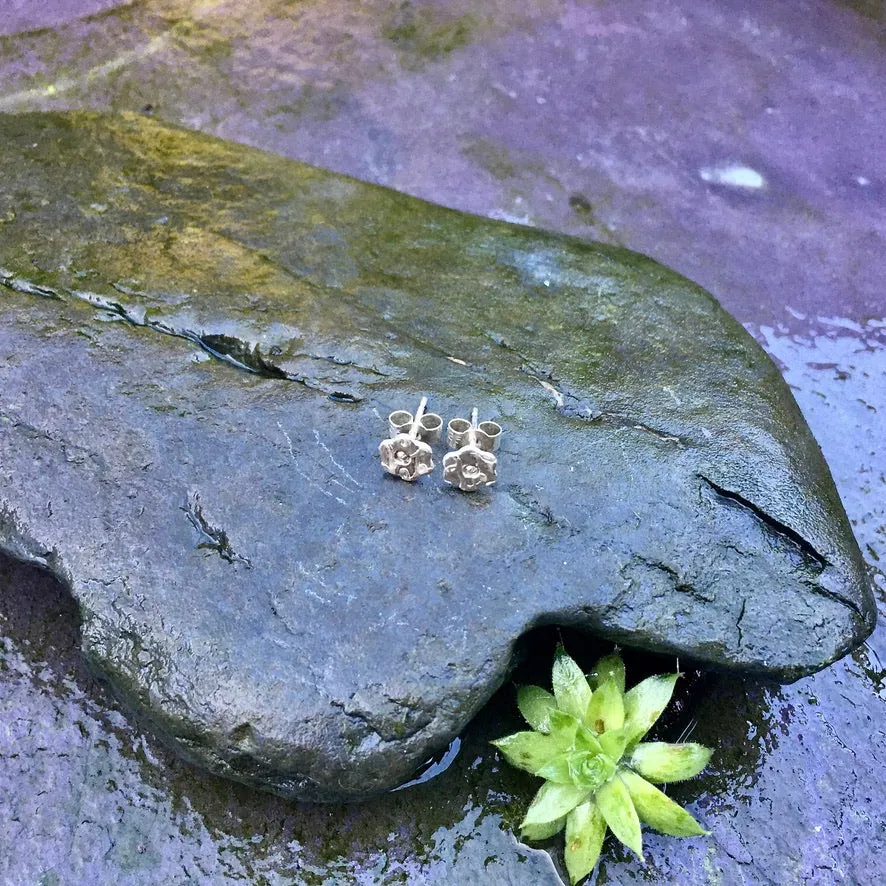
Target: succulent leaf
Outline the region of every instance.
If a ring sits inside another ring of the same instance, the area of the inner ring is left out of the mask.
[[[557,710],[550,715],[551,734],[562,746],[564,750],[571,747],[593,753],[601,753],[602,749],[596,736],[573,716],[563,711]]]
[[[567,747],[574,744],[576,735],[581,725],[579,721],[572,715],[558,709],[552,712],[549,717],[551,734],[556,734],[561,742],[565,743]]]
[[[510,764],[516,767],[535,774],[553,759],[568,750],[571,745],[571,738],[567,738],[565,742],[556,734],[548,735],[532,731],[523,731],[492,742]]]
[[[559,833],[564,827],[568,818],[565,816],[548,823],[524,825],[521,828],[521,837],[523,840],[536,841],[540,841],[548,839]]]
[[[557,704],[560,710],[570,714],[578,720],[583,720],[587,711],[592,695],[591,689],[583,673],[574,660],[559,646],[553,667],[552,678],[553,689]]]
[[[627,692],[624,697],[625,715],[625,727],[628,747],[636,742],[646,734],[664,710],[671,698],[678,674],[654,676],[647,678]]]
[[[635,852],[642,860],[642,838],[639,819],[630,795],[624,782],[617,775],[604,784],[597,792],[594,798],[608,826],[619,840]]]
[[[708,763],[712,754],[712,750],[696,743],[669,744],[662,742],[640,743],[635,747],[629,765],[648,781],[660,783],[679,781],[693,777],[703,770]]]
[[[573,809],[589,797],[589,791],[572,785],[560,785],[549,782],[545,782],[534,798],[521,825],[523,829],[530,825],[539,825],[553,822],[566,815]]]
[[[598,740],[604,753],[614,762],[618,762],[624,754],[627,738],[624,728],[611,730],[599,736]]]
[[[567,752],[551,760],[534,774],[551,782],[558,784],[576,785],[572,774],[570,763],[571,754]]]
[[[519,710],[526,721],[534,729],[544,733],[550,732],[550,714],[557,710],[557,703],[554,696],[539,686],[526,685],[519,688],[517,694],[517,702]]]
[[[594,754],[601,754],[603,750],[598,738],[592,731],[582,724],[579,724],[575,732],[574,739],[574,747],[579,750]]]
[[[622,770],[619,775],[619,779],[626,787],[638,815],[646,823],[657,830],[668,835],[683,837],[704,835],[708,833],[689,813],[666,795],[639,775],[629,770]]]
[[[573,886],[592,871],[599,857],[607,826],[604,817],[593,800],[588,800],[578,806],[566,817],[565,862]]]
[[[604,682],[613,679],[622,694],[625,690],[625,666],[621,657],[616,654],[612,654],[599,660],[588,676],[589,684],[594,691]]]
[[[593,694],[588,707],[585,722],[589,727],[599,734],[607,731],[620,729],[624,725],[625,711],[624,696],[619,690],[615,682],[611,680],[605,680]]]

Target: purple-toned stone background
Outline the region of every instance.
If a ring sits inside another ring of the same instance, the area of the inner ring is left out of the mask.
[[[453,207],[620,244],[646,253],[705,285],[756,335],[781,366],[830,464],[864,553],[874,567],[886,554],[886,13],[876,0],[830,2],[515,0],[424,2],[169,0],[123,4],[108,0],[0,1],[0,111],[77,108],[139,111],[377,182]],[[11,806],[0,827],[0,882],[53,884],[254,883],[558,883],[555,862],[517,843],[507,826],[531,798],[532,780],[499,770],[484,740],[514,728],[511,699],[502,694],[468,731],[454,764],[438,779],[363,807],[301,807],[211,779],[170,758],[138,724],[129,723],[78,663],[74,607],[48,579],[9,563],[0,566],[0,793]],[[886,880],[883,773],[886,743],[886,629],[881,626],[859,652],[821,674],[785,688],[715,680],[681,723],[717,749],[713,772],[675,791],[713,832],[709,839],[683,842],[649,835],[646,869],[609,843],[597,883],[873,884]]]

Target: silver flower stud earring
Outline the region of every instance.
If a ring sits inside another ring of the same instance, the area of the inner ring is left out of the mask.
[[[411,482],[431,472],[434,467],[430,442],[440,441],[442,434],[442,417],[432,413],[426,413],[427,397],[422,397],[415,416],[403,409],[391,413],[388,420],[391,437],[380,444],[379,451],[382,467],[389,473],[401,479]]]
[[[496,483],[497,458],[493,453],[499,448],[502,429],[496,422],[486,421],[478,424],[478,410],[473,408],[470,422],[456,417],[449,422],[447,432],[447,443],[452,451],[443,457],[444,481],[466,493]]]

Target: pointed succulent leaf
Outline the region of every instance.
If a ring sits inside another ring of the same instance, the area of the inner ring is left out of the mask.
[[[598,741],[603,751],[612,761],[617,763],[624,754],[627,738],[624,728],[611,730],[599,736]]]
[[[624,697],[625,713],[625,728],[628,746],[632,745],[646,734],[659,717],[670,701],[678,674],[654,676],[647,678],[627,692]]]
[[[542,824],[536,824],[524,825],[521,829],[521,837],[523,840],[536,841],[540,841],[548,839],[556,835],[564,828],[567,818],[564,816],[553,821]]]
[[[594,798],[607,824],[617,838],[642,858],[642,838],[639,819],[630,795],[625,784],[619,777],[615,776],[597,791]]]
[[[544,733],[550,732],[550,714],[557,709],[557,704],[554,696],[542,688],[537,686],[528,685],[518,688],[517,699],[518,707],[525,720],[535,729]]]
[[[516,767],[535,774],[552,759],[566,750],[569,745],[564,746],[558,739],[557,735],[548,735],[531,731],[523,731],[491,742],[502,754],[509,763]]]
[[[553,822],[564,816],[589,797],[587,790],[570,785],[560,785],[549,782],[545,782],[534,798],[520,827],[525,828],[530,825],[539,825]]]
[[[625,669],[624,662],[618,654],[613,654],[600,659],[596,664],[588,676],[588,681],[593,691],[608,680],[613,680],[623,695],[625,688]]]
[[[620,729],[624,723],[625,712],[624,697],[613,680],[605,680],[592,695],[585,719],[585,723],[592,729],[599,734],[607,731]]]
[[[568,747],[574,743],[576,735],[581,725],[577,719],[571,715],[559,709],[550,713],[550,722],[551,734],[556,736],[559,742]]]
[[[572,768],[570,764],[570,758],[574,752],[566,752],[552,759],[534,774],[556,784],[576,784],[572,774]]]
[[[576,729],[573,742],[576,749],[582,751],[594,754],[601,754],[603,750],[598,737],[592,731],[582,724],[579,724]]]
[[[708,834],[692,816],[692,815],[639,775],[629,770],[622,770],[616,780],[620,780],[625,786],[632,800],[637,813],[643,821],[660,832],[673,836],[688,837]]]
[[[693,777],[703,770],[711,758],[712,750],[696,743],[667,744],[663,742],[639,743],[634,749],[629,765],[648,781],[661,783],[679,781]]]
[[[572,658],[560,647],[557,652],[553,667],[552,680],[554,694],[559,709],[570,714],[579,720],[583,720],[591,700],[592,693],[584,674]]]
[[[584,877],[591,873],[599,857],[607,826],[604,818],[593,800],[588,800],[578,806],[566,817],[565,860],[571,884],[575,884]]]

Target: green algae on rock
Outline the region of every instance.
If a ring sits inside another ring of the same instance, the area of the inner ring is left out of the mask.
[[[295,798],[359,799],[394,786],[461,730],[508,675],[515,640],[539,623],[569,624],[637,647],[687,656],[709,666],[795,679],[823,667],[861,643],[874,624],[869,580],[825,463],[778,371],[749,335],[704,291],[647,258],[625,251],[459,213],[258,151],[135,117],[50,114],[6,116],[0,126],[0,548],[54,572],[71,590],[83,614],[83,651],[116,691],[186,757],[221,774]],[[375,458],[381,417],[424,392],[444,415],[458,414],[467,399],[507,426],[499,485],[473,499],[425,479],[420,490],[385,478]]]

